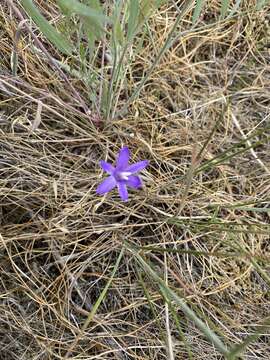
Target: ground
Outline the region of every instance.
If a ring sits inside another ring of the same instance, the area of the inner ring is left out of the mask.
[[[62,54],[46,38],[32,22],[21,23],[22,18],[30,19],[17,1],[5,1],[0,4],[0,184],[0,337],[1,359],[120,359],[152,360],[159,359],[225,359],[224,346],[229,349],[245,340],[241,357],[247,360],[270,359],[268,330],[270,270],[269,220],[270,202],[270,132],[269,7],[255,12],[255,1],[245,1],[231,17],[220,18],[220,6],[218,1],[209,1],[193,27],[190,8],[176,27],[173,39],[145,82],[141,83],[168,37],[176,21],[181,1],[171,1],[156,10],[137,35],[122,70],[121,87],[112,97],[112,111],[106,115],[101,106],[101,92],[111,75],[112,65],[106,43],[101,47],[94,64],[85,71],[78,66],[78,58]],[[100,197],[95,190],[104,177],[98,161],[105,159],[113,164],[122,145],[129,146],[132,162],[148,159],[150,164],[142,173],[143,189],[129,191],[129,202],[122,202],[116,190]],[[69,25],[53,1],[35,1],[44,16],[62,32]],[[133,100],[132,95],[139,85],[142,89]]]

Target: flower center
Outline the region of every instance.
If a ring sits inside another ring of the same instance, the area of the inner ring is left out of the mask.
[[[116,177],[117,180],[128,180],[128,177],[132,174],[129,172],[118,172],[115,177]]]

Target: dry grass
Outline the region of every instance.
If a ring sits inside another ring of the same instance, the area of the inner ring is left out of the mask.
[[[183,296],[223,339],[225,343],[238,343],[270,314],[269,287],[270,283],[269,214],[270,193],[269,120],[270,89],[269,16],[266,11],[258,13],[250,11],[254,2],[246,0],[242,10],[246,14],[190,32],[178,39],[168,51],[143,89],[139,97],[130,107],[127,115],[111,122],[105,127],[89,101],[85,84],[67,74],[65,79],[34,46],[29,34],[23,27],[18,44],[18,76],[12,76],[10,62],[17,26],[20,21],[5,4],[0,5],[1,58],[0,63],[0,200],[1,243],[0,264],[1,277],[0,290],[0,359],[64,359],[77,336],[79,340],[70,355],[72,359],[204,359],[219,359],[223,358],[176,306],[170,309],[159,288],[140,266],[132,252],[126,249],[110,288],[85,332],[80,330],[110,277],[117,258],[125,242],[144,248],[141,253],[170,287]],[[142,191],[132,192],[128,203],[121,203],[116,192],[100,199],[94,191],[102,176],[97,160],[107,158],[112,161],[122,144],[128,145],[133,153],[133,159],[150,159],[150,166],[144,174],[145,187]],[[119,110],[163,43],[174,22],[176,11],[172,6],[151,18],[148,25],[155,30],[129,66],[126,93],[121,95],[118,106]],[[270,358],[267,330],[248,347],[243,358],[249,360]],[[213,1],[201,21],[208,23],[218,15],[218,2]],[[55,18],[57,13],[49,1],[43,10]],[[58,57],[36,30],[35,34],[53,56]],[[172,316],[173,310],[178,314],[182,336]],[[260,142],[252,151],[243,140],[251,135],[250,145]],[[189,26],[190,13],[181,24],[181,30]],[[86,114],[75,92],[92,112]]]

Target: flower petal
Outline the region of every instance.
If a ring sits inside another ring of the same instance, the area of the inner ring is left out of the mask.
[[[124,170],[127,172],[136,173],[142,170],[146,167],[148,166],[149,162],[148,160],[144,160],[133,164],[129,166]]]
[[[119,194],[121,198],[123,201],[127,201],[128,199],[128,193],[126,185],[123,181],[117,183]]]
[[[116,165],[117,170],[121,170],[125,169],[128,165],[130,154],[128,147],[123,147],[120,151],[118,157]]]
[[[96,192],[101,195],[102,195],[112,190],[116,185],[116,181],[113,176],[109,176],[111,177],[106,178],[97,188]]]
[[[103,170],[108,173],[111,174],[113,173],[115,169],[111,164],[106,162],[102,160],[101,162],[100,160],[100,165]]]
[[[136,176],[132,175],[128,177],[127,184],[129,186],[136,189],[142,186],[142,182],[139,176]]]

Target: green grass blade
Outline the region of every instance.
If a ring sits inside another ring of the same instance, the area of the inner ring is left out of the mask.
[[[164,292],[162,288],[160,288],[162,294],[165,301],[167,302],[169,309],[170,310],[176,326],[178,332],[180,337],[184,344],[184,345],[186,348],[189,360],[192,360],[193,358],[193,357],[190,345],[189,345],[183,330],[182,329],[179,318],[179,316],[172,303],[167,297],[165,292]]]
[[[74,13],[81,16],[87,17],[96,23],[100,25],[105,23],[109,21],[109,18],[103,14],[101,7],[97,8],[96,6],[91,7],[79,2],[80,1],[74,0],[57,0],[57,2],[60,6],[65,8],[72,13]]]
[[[130,244],[126,244],[128,248],[136,258],[141,265],[143,270],[150,275],[157,284],[162,288],[162,292],[172,301],[179,305],[184,313],[197,327],[204,335],[220,352],[226,356],[228,354],[228,350],[225,344],[221,340],[196,314],[187,304],[183,299],[179,297],[176,293],[167,286],[163,279],[160,278],[152,268],[140,255]]]
[[[118,257],[113,269],[110,277],[104,288],[99,296],[87,318],[82,328],[83,331],[86,330],[86,329],[92,320],[98,309],[100,305],[104,299],[109,288],[112,282],[117,270],[119,266],[124,253],[124,247],[123,247]]]
[[[145,296],[147,300],[152,314],[154,319],[158,319],[156,320],[160,335],[164,344],[166,341],[166,339],[164,335],[164,331],[163,331],[159,317],[159,315],[153,304],[153,301],[151,300],[151,296],[149,292],[146,284],[143,279],[142,275],[140,271],[137,271],[138,277],[139,277],[139,281],[141,285],[144,292]]]
[[[267,0],[258,0],[256,6],[256,10],[260,11],[260,10],[264,9],[263,8],[266,4]]]
[[[196,256],[215,257],[222,258],[235,257],[239,257],[242,255],[239,253],[224,253],[212,251],[212,252],[193,250],[181,249],[165,247],[167,248],[151,246],[140,246],[136,248],[145,252],[170,253],[175,254],[182,254],[180,255],[186,254]],[[245,257],[244,254],[243,257]]]
[[[245,139],[244,139],[240,141],[235,145],[226,150],[221,154],[214,157],[210,160],[207,161],[200,166],[198,168],[196,172],[197,173],[207,169],[210,166],[216,166],[219,164],[223,163],[231,158],[243,153],[247,151],[263,144],[264,144],[263,141],[257,141],[253,144],[246,146],[247,142],[261,132],[258,131],[257,134],[253,134]],[[245,148],[238,150],[240,145],[245,145]],[[237,150],[234,153],[230,154],[230,152],[235,149]],[[264,130],[268,129],[268,127]],[[267,137],[268,141],[269,137]]]
[[[270,286],[270,277],[267,272],[268,271],[266,271],[259,265],[254,257],[252,258],[251,256],[250,261],[254,267],[264,280],[267,284],[269,288]]]
[[[222,0],[221,7],[221,19],[224,19],[228,12],[229,7],[230,3],[230,0]]]
[[[131,0],[129,3],[129,14],[128,23],[127,36],[127,40],[130,41],[133,37],[136,32],[136,29],[138,25],[138,19],[140,11],[140,5],[138,0]]]
[[[237,209],[237,210],[253,212],[262,213],[270,213],[270,208],[260,208],[256,207],[240,206],[231,206],[227,208],[229,208]]]
[[[21,4],[31,19],[33,20],[40,30],[49,41],[54,45],[55,45],[58,50],[65,54],[71,55],[73,50],[73,49],[70,43],[59,33],[56,30],[43,16],[36,7],[31,0],[21,0]]]
[[[96,40],[100,40],[105,32],[104,23],[109,22],[109,18],[103,14],[103,10],[98,1],[94,0],[92,2],[88,1],[88,5],[81,3],[76,0],[56,0],[60,8],[65,10],[65,13],[78,15],[80,18],[83,25],[83,29],[88,41],[89,48],[92,52]]]
[[[208,230],[221,232],[222,231],[232,233],[261,234],[268,235],[270,230],[270,226],[264,223],[240,223],[224,221],[217,219],[217,221],[213,221],[208,218],[208,222],[188,222],[186,219],[184,222],[180,219],[176,217],[172,217],[168,219],[167,218],[167,222],[186,229],[188,227],[194,229],[198,231],[204,230]]]
[[[229,14],[229,17],[231,17],[236,13],[240,6],[241,2],[241,0],[237,0],[233,8]]]
[[[199,18],[199,17],[201,14],[205,0],[196,0],[195,8],[194,9],[192,19],[192,23],[195,24]]]
[[[216,122],[213,127],[209,135],[206,139],[206,140],[203,145],[196,157],[198,161],[201,157],[204,152],[212,139],[218,127],[223,119],[224,119],[223,114],[221,114]]]
[[[208,164],[211,168],[212,165],[215,166],[218,164],[222,163],[227,160],[250,149],[254,148],[260,145],[264,144],[264,142],[262,141],[257,141],[253,144],[246,146],[250,140],[251,140],[255,137],[262,135],[265,135],[266,138],[265,141],[269,141],[270,137],[266,135],[268,130],[270,130],[270,126],[266,126],[266,127],[255,132],[251,134],[251,135],[240,141],[223,152],[223,153],[216,156],[200,165],[196,171],[196,173],[198,173],[208,168]],[[240,149],[238,148],[243,145],[246,147],[244,149]],[[233,150],[238,150],[231,154],[229,153],[233,151]]]
[[[180,22],[184,17],[191,7],[194,0],[190,0],[185,3],[181,12],[177,17],[177,18],[167,38],[155,59],[143,78],[132,94],[126,102],[122,109],[118,112],[116,118],[125,114],[127,110],[130,105],[139,95],[143,87],[151,75],[157,65],[160,61],[165,52],[168,50],[175,40],[174,36]]]
[[[239,358],[239,357],[245,350],[248,346],[250,344],[259,338],[264,331],[269,331],[270,322],[270,318],[267,318],[260,326],[260,330],[258,331],[256,331],[252,334],[246,337],[241,343],[236,345],[233,347],[232,347],[227,356],[227,359],[230,360],[234,360]]]
[[[154,9],[158,8],[159,7],[161,3],[160,1],[146,0],[141,0],[140,3],[140,18],[139,22],[140,24],[145,23],[145,20],[149,17],[150,13],[154,11]],[[132,1],[134,0],[130,0]]]
[[[105,297],[109,288],[118,269],[125,250],[123,246],[114,266],[110,277],[104,288],[99,296],[92,309],[89,313],[80,331],[74,340],[71,344],[64,358],[64,359],[68,359],[79,341],[83,335],[84,332],[87,328],[93,319],[98,309]]]

